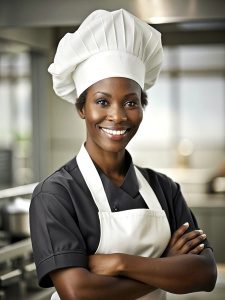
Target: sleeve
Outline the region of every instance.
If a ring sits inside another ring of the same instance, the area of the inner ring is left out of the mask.
[[[41,192],[36,194],[31,201],[30,210],[30,223],[31,237],[35,262],[37,271],[39,285],[42,287],[49,287],[54,286],[48,273],[54,270],[67,267],[80,267],[87,268],[87,259],[85,243],[78,226],[77,222],[76,213],[69,196],[65,197],[60,197],[60,196],[45,192]]]
[[[184,224],[185,222],[189,222],[189,227],[187,231],[188,232],[195,230],[200,228],[199,227],[197,221],[194,215],[188,206],[182,194],[179,184],[176,183],[171,180],[170,184],[171,188],[173,203],[173,209],[175,225],[175,229],[174,231]],[[212,248],[207,239],[202,243],[205,245],[205,248]]]

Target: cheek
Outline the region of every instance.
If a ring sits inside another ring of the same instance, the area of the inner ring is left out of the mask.
[[[143,110],[142,109],[134,111],[130,117],[135,125],[138,126],[141,124],[143,117]]]
[[[88,109],[90,110],[86,111],[85,118],[87,123],[92,123],[92,125],[94,125],[99,122],[104,118],[104,113],[99,110],[92,109]]]

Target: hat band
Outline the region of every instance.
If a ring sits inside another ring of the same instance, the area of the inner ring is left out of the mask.
[[[95,83],[103,79],[113,77],[122,77],[131,79],[135,81],[140,85],[142,89],[144,88],[145,68],[144,64],[138,57],[126,52],[110,51],[106,51],[108,52],[99,53],[82,62],[75,70],[72,76],[76,87],[78,97],[89,87]]]

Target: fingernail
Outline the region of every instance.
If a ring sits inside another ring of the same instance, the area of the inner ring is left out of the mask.
[[[203,230],[196,230],[201,234],[203,234]]]
[[[200,235],[204,238],[206,238],[206,234],[204,234]]]
[[[204,246],[204,244],[200,244],[199,247],[203,248]]]
[[[187,222],[182,225],[187,226],[190,224]]]

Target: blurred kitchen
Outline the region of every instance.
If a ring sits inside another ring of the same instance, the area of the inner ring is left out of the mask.
[[[162,33],[165,58],[161,74],[157,83],[149,92],[149,103],[144,114],[144,120],[137,135],[128,147],[137,165],[153,168],[168,175],[180,183],[186,200],[196,216],[200,226],[205,232],[213,247],[219,270],[219,277],[215,290],[211,293],[200,293],[183,296],[169,295],[168,299],[224,299],[225,289],[225,241],[224,237],[225,219],[225,30],[225,0],[117,0],[111,1],[91,0],[57,0],[35,1],[27,0],[13,1],[1,0],[0,5],[0,233],[0,300],[22,299],[27,300],[49,299],[53,290],[38,289],[29,236],[28,213],[30,197],[36,183],[55,170],[78,153],[80,147],[85,138],[84,124],[77,114],[74,106],[58,98],[53,92],[51,77],[46,70],[52,61],[58,42],[66,32],[73,32],[90,12],[96,9],[116,10],[122,7],[153,26]]]

